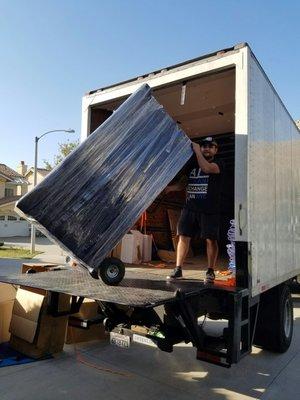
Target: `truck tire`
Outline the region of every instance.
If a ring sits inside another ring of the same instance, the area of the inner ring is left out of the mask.
[[[98,277],[102,279],[105,284],[113,286],[117,285],[121,282],[124,277],[125,273],[125,267],[123,263],[120,259],[112,257],[108,258],[105,258],[100,265],[98,269]]]
[[[253,344],[270,351],[282,353],[288,350],[291,343],[293,332],[293,306],[291,294],[289,286],[287,284],[283,284],[271,289],[261,295],[257,322]]]
[[[299,274],[296,278],[295,276],[294,279],[291,279],[289,285],[291,292],[292,293],[299,294],[300,292],[300,277]]]

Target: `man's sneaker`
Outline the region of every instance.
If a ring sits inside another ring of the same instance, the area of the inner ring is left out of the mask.
[[[182,278],[182,271],[181,267],[176,267],[173,271],[171,275],[166,277],[168,278],[166,279],[175,279]]]
[[[208,268],[208,270],[207,270],[204,282],[206,284],[213,284],[215,279],[215,274],[213,269],[212,268]]]

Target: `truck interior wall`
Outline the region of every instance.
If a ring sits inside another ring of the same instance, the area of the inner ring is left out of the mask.
[[[111,115],[113,111],[105,109],[106,108],[97,108],[91,113],[90,128],[90,132],[92,132],[98,127]]]
[[[192,140],[198,142],[204,137],[213,135],[219,145],[218,158],[224,161],[226,172],[222,192],[222,208],[220,238],[219,244],[221,252],[220,263],[220,268],[225,268],[228,264],[226,252],[227,234],[230,224],[230,219],[234,219],[234,176],[235,142],[234,128],[235,124],[235,69],[231,68],[216,73],[195,78],[188,81],[175,83],[170,86],[154,89],[153,94],[166,110],[177,122]],[[147,233],[151,233],[158,249],[174,253],[170,257],[174,257],[175,243],[175,232],[171,222],[178,217],[184,204],[185,192],[174,192],[166,196],[160,195],[147,210]],[[115,99],[117,100],[93,108],[91,115],[91,132],[111,114],[125,99]],[[194,256],[205,255],[205,243],[199,238],[193,238],[192,245]],[[183,84],[185,88],[185,95],[182,101]],[[205,258],[203,268],[207,267]],[[179,173],[175,180],[181,178]]]

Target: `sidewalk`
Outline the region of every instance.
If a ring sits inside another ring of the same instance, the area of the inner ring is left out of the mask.
[[[0,258],[0,275],[4,275],[13,273],[17,273],[21,271],[21,267],[23,263],[44,263],[65,264],[65,261],[67,253],[62,250],[59,246],[51,242],[48,238],[44,237],[36,237],[36,250],[43,252],[30,259],[12,259]],[[30,237],[10,237],[8,238],[0,238],[0,241],[4,241],[5,245],[20,247],[26,249],[30,249]]]

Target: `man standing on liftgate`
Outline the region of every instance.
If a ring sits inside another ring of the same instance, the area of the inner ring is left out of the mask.
[[[168,279],[176,279],[182,277],[182,266],[189,249],[191,239],[196,233],[200,232],[202,238],[206,240],[208,266],[205,283],[213,283],[215,278],[214,270],[216,265],[218,254],[219,220],[220,206],[220,196],[224,170],[223,163],[214,159],[218,149],[218,143],[211,137],[206,137],[200,144],[192,142],[194,154],[187,166],[188,178],[187,182],[182,182],[167,187],[164,192],[180,191],[186,187],[186,201],[178,223],[178,229],[179,240],[177,248],[176,261],[176,267]]]

